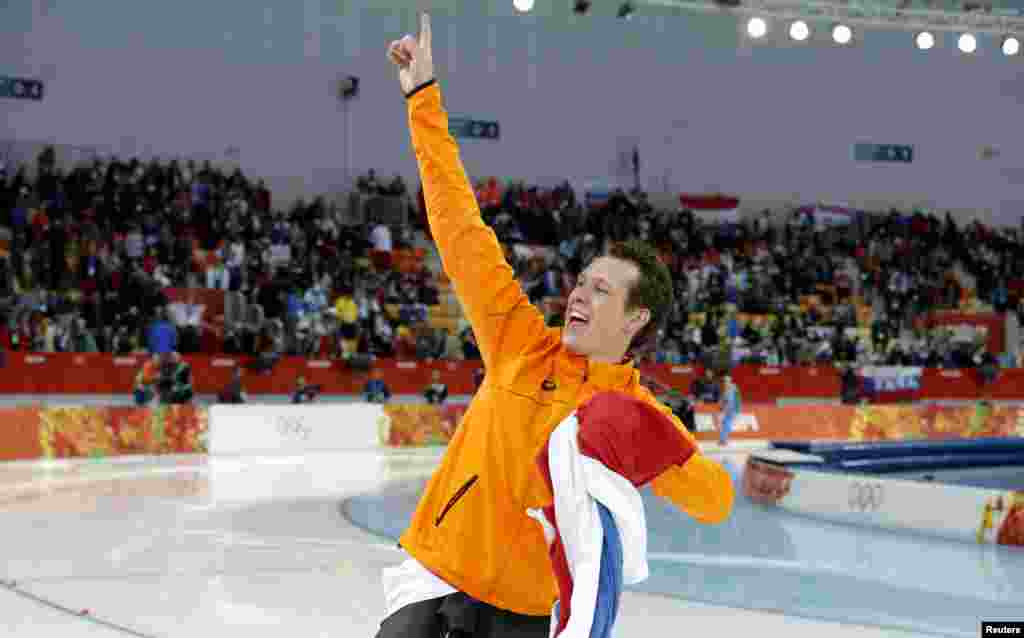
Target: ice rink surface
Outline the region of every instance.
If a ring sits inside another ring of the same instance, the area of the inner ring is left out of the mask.
[[[202,457],[127,457],[118,459],[0,464],[0,508],[3,533],[0,602],[0,634],[5,636],[78,638],[87,636],[296,638],[374,636],[383,610],[381,570],[405,558],[384,529],[371,534],[366,520],[357,526],[347,518],[386,500],[394,505],[374,508],[376,517],[400,518],[441,456],[438,450],[391,451],[367,447],[327,453],[272,456]],[[936,635],[810,619],[796,615],[701,603],[680,588],[674,595],[631,590],[624,597],[617,636],[709,635],[784,635],[790,638],[833,636],[867,637]],[[675,571],[735,566],[718,585],[743,594],[776,566],[770,558],[736,560],[697,544],[693,553],[672,552],[652,531],[652,581],[659,578],[659,566],[676,561]],[[749,543],[779,543],[769,530],[744,530]],[[723,457],[734,469],[743,466],[744,452],[735,448]],[[401,530],[404,520],[384,520],[385,526]],[[721,572],[709,572],[700,578],[721,578]],[[814,589],[813,578],[800,586]]]

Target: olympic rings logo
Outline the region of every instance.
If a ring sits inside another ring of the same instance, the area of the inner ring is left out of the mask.
[[[881,483],[873,482],[863,482],[855,481],[850,484],[848,494],[848,504],[851,510],[857,512],[875,512],[879,510],[884,501],[884,488]]]
[[[297,416],[281,416],[276,419],[276,429],[283,437],[293,439],[300,439],[307,442],[310,439],[312,432],[311,428],[305,424],[302,418]]]

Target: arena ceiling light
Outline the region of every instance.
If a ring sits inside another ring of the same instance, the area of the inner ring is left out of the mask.
[[[750,19],[747,24],[747,33],[750,37],[755,39],[763,37],[767,32],[767,24],[765,20],[758,17]]]
[[[935,43],[935,38],[931,33],[926,31],[927,32],[922,32],[917,35],[915,41],[918,48],[922,50],[928,50],[934,47]]]
[[[958,47],[962,52],[970,54],[975,52],[977,48],[977,39],[972,33],[963,33],[958,40]]]
[[[748,18],[759,17],[769,22],[788,23],[794,20],[802,20],[808,23],[846,24],[853,29],[894,29],[913,34],[924,32],[935,34],[944,32],[982,34],[999,38],[1018,33],[1024,38],[1024,12],[1012,10],[973,11],[967,12],[949,9],[948,4],[925,6],[915,0],[908,5],[904,0],[887,0],[883,2],[865,2],[841,0],[743,0],[739,4],[723,2],[719,0],[632,0],[637,6],[644,5],[711,13],[719,15],[724,11],[741,16],[740,27]]]
[[[791,24],[789,32],[791,38],[796,41],[806,41],[810,34],[810,30],[806,22],[799,20]]]
[[[852,32],[851,28],[844,24],[837,24],[832,31],[832,39],[838,44],[844,45],[849,43],[852,38]]]
[[[1019,39],[1013,36],[1009,36],[1002,39],[1001,48],[1004,55],[1009,56],[1013,56],[1018,54],[1020,50],[1020,43]]]
[[[534,0],[513,0],[514,7],[520,12],[528,12],[532,10],[534,5]]]

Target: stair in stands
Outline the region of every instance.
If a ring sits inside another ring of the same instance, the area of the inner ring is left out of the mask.
[[[430,308],[428,316],[428,323],[433,329],[445,329],[451,334],[457,334],[465,324],[464,312],[452,288],[450,281],[444,273],[441,259],[435,243],[431,241],[420,231],[415,234],[414,245],[418,248],[423,248],[425,252],[424,259],[424,266],[435,275],[434,279],[439,291],[439,304]]]

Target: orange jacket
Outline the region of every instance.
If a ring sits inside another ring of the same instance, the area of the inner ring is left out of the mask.
[[[407,98],[412,141],[424,187],[430,226],[447,273],[470,321],[487,371],[484,383],[469,406],[400,541],[406,551],[447,583],[478,600],[519,614],[549,616],[557,591],[541,527],[525,513],[528,508],[540,508],[552,500],[535,461],[554,427],[583,402],[601,390],[621,391],[657,405],[692,440],[684,426],[639,383],[639,374],[632,364],[616,365],[591,362],[563,347],[558,329],[546,328],[542,315],[524,296],[493,232],[483,223],[471,183],[467,178],[442,105],[440,89],[435,83]],[[731,511],[734,495],[731,478],[721,465],[697,453],[683,466],[675,466],[652,481],[653,491],[704,523],[722,522]]]

